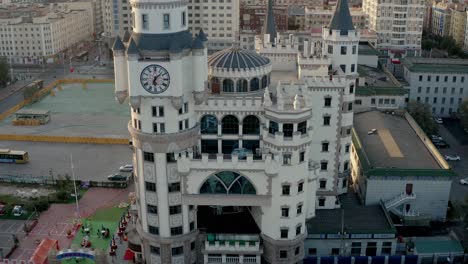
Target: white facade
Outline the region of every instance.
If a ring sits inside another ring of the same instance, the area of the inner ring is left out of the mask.
[[[450,117],[451,112],[457,112],[458,108],[461,104],[468,96],[468,91],[467,84],[468,80],[467,63],[463,60],[439,59],[414,59],[408,60],[408,64],[403,63],[404,69],[404,77],[407,83],[406,89],[409,91],[409,100],[412,100],[431,105],[432,114],[443,117]]]
[[[422,0],[387,0],[383,1],[371,0],[363,0],[363,11],[369,15],[369,28],[377,32],[377,48],[387,52],[392,58],[397,54],[419,56],[421,51],[421,42],[423,26],[423,19],[425,8],[425,2]]]
[[[193,0],[189,0],[188,9],[188,14],[189,28],[194,35],[202,28],[208,38],[207,46],[208,50],[221,50],[230,47],[238,39],[240,23],[239,18],[240,17],[239,0],[219,0],[213,1]]]
[[[135,228],[142,241],[129,241],[143,246],[136,256],[152,263],[193,263],[197,261],[205,263],[260,263],[261,258],[269,263],[296,263],[303,259],[307,219],[314,217],[316,208],[323,209],[340,208],[337,196],[347,191],[355,83],[357,78],[357,53],[360,34],[355,30],[343,30],[339,28],[326,28],[323,33],[323,45],[308,46],[305,53],[284,49],[277,45],[259,43],[260,54],[235,47],[217,52],[208,58],[205,34],[200,30],[195,38],[188,32],[189,24],[190,4],[185,1],[161,1],[153,3],[136,0],[132,4],[135,21],[132,36],[123,42],[118,37],[114,45],[114,61],[116,98],[122,103],[128,98],[132,111],[132,118],[128,127],[133,141],[138,220]],[[283,53],[292,58],[295,66],[285,72],[274,71]],[[282,78],[284,74],[294,77],[288,81]],[[318,58],[311,57],[317,50]],[[206,224],[217,219],[216,224]]]
[[[124,0],[120,1],[116,0],[100,0],[102,12],[102,19],[104,34],[103,36],[111,39],[117,36],[123,36],[126,31],[132,32],[131,6],[129,0]]]
[[[21,17],[0,19],[0,40],[1,46],[0,55],[12,60],[12,63],[23,64],[35,64],[53,60],[55,55],[72,46],[84,40],[91,40],[93,32],[93,23],[89,18],[93,16],[92,12],[88,9],[82,9],[74,10],[72,6],[65,9],[53,11],[44,11],[43,16],[27,17]]]

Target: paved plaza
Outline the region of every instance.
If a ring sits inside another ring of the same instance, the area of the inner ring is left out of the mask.
[[[23,109],[31,109],[48,110],[51,114],[51,118],[50,122],[44,125],[36,126],[13,126],[11,122],[15,116],[11,116],[0,123],[0,128],[1,134],[40,135],[55,136],[78,137],[96,137],[129,138],[127,127],[130,117],[129,107],[127,103],[119,104],[114,100],[114,88],[112,83],[104,84],[88,84],[85,90],[81,84],[73,84],[61,85],[62,89],[54,88],[53,95],[49,95],[35,103],[24,107]]]

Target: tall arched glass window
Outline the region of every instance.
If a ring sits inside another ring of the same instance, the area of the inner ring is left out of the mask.
[[[237,92],[247,92],[248,90],[248,81],[244,79],[239,79],[237,82]]]
[[[229,79],[225,79],[223,82],[223,92],[234,92],[234,84],[233,80]]]
[[[255,91],[259,90],[259,79],[255,77],[256,78],[251,79],[250,82],[250,91]]]
[[[236,172],[228,171],[222,171],[211,176],[204,182],[200,189],[200,194],[256,194],[255,188],[251,182],[248,179]]]
[[[217,134],[217,132],[218,122],[216,117],[212,115],[206,115],[202,117],[200,124],[201,133],[204,134]]]
[[[243,134],[253,134],[257,135],[260,134],[260,123],[259,119],[256,116],[250,115],[246,117],[245,117],[243,121]]]
[[[265,74],[262,78],[262,89],[266,88],[268,84],[268,76],[266,75]]]
[[[229,116],[225,116],[222,120],[222,133],[225,134],[238,134],[239,128],[239,123],[238,119],[235,116],[231,115],[227,115]]]

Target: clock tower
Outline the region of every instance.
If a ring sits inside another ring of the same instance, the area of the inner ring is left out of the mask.
[[[185,187],[178,172],[176,160],[179,153],[186,151],[191,152],[196,147],[199,136],[199,127],[194,110],[196,104],[201,104],[205,96],[205,87],[208,74],[207,51],[204,45],[206,38],[202,30],[194,39],[188,29],[187,0],[160,0],[152,1],[132,0],[133,33],[130,38],[122,41],[118,36],[114,44],[115,96],[120,103],[129,102],[131,107],[131,120],[128,127],[134,147],[133,160],[135,171],[135,187],[138,215],[136,227],[133,231],[135,240],[130,243],[139,258],[147,263],[195,263],[199,246],[197,240],[196,210],[193,206],[183,205],[181,189]]]

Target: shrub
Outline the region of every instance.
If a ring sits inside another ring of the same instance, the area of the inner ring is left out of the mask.
[[[60,201],[64,201],[68,199],[68,193],[69,192],[65,191],[61,190],[63,191],[58,191],[56,194],[57,199]]]

